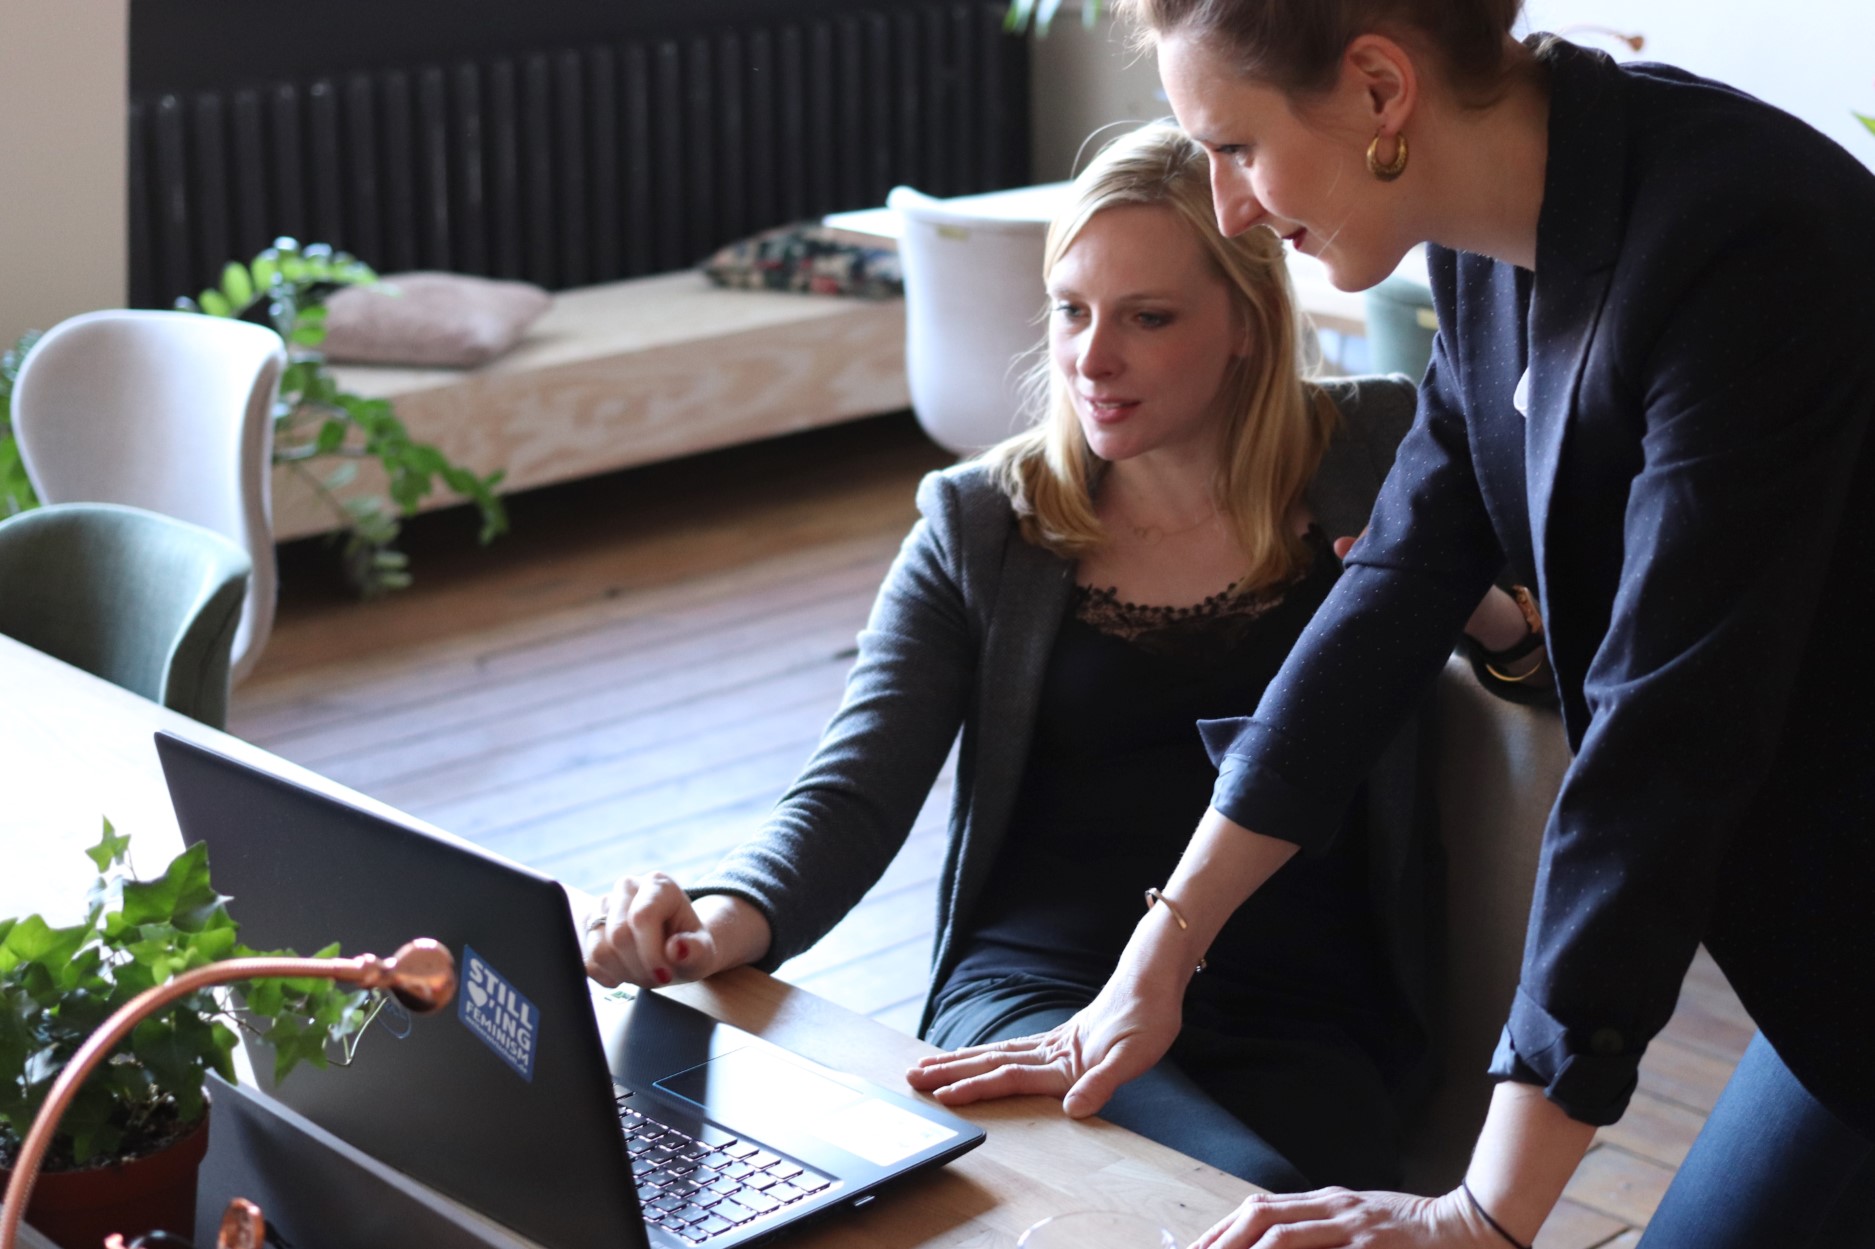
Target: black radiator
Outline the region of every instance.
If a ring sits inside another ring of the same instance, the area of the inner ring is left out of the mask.
[[[222,37],[207,43],[174,26],[178,6],[140,3],[132,11],[129,197],[132,306],[161,307],[213,280],[226,259],[249,257],[280,233],[333,244],[384,271],[427,268],[523,279],[556,289],[690,266],[721,244],[768,226],[879,203],[900,182],[943,196],[1019,184],[1029,179],[1026,45],[1000,31],[1004,4],[979,0],[741,1],[714,18],[699,0],[634,7],[633,29],[552,37],[550,20],[528,24],[540,42],[439,52],[464,25],[465,8],[433,9],[445,25],[404,41],[358,32],[370,55],[333,69],[339,38],[299,57],[325,56],[325,65],[309,68]],[[669,30],[642,29],[660,11]]]

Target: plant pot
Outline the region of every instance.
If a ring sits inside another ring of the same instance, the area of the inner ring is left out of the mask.
[[[126,1240],[152,1230],[170,1231],[186,1238],[194,1235],[197,1174],[208,1145],[208,1120],[206,1115],[191,1131],[162,1149],[119,1165],[38,1175],[26,1212],[26,1222],[65,1249],[99,1249],[110,1232],[123,1232]],[[0,1186],[10,1174],[0,1169]]]

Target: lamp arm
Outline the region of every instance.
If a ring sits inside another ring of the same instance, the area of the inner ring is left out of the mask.
[[[390,959],[367,953],[351,958],[256,957],[225,960],[189,971],[143,992],[118,1009],[80,1046],[51,1088],[22,1145],[4,1195],[4,1208],[0,1210],[0,1249],[15,1249],[18,1229],[39,1170],[65,1110],[88,1074],[145,1018],[182,997],[208,987],[251,978],[316,978],[350,983],[366,989],[388,989],[413,1010],[421,1013],[437,1010],[452,1000],[457,985],[453,959],[446,948],[431,939],[421,938],[405,944]]]

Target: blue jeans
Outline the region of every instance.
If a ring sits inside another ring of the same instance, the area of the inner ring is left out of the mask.
[[[1807,1093],[1760,1034],[1755,1036],[1644,1234],[1640,1249],[1875,1249],[1875,1147]]]
[[[1353,1188],[1398,1188],[1400,1181],[1401,1126],[1397,1109],[1372,1059],[1337,1030],[1297,1020],[1257,1018],[1255,1036],[1216,1027],[1210,1011],[1190,1007],[1174,1050],[1152,1070],[1122,1086],[1100,1113],[1104,1119],[1275,1192],[1295,1192],[1338,1183]],[[1047,1031],[1092,1001],[1094,989],[1045,977],[1019,973],[946,986],[925,1039],[947,1050]]]

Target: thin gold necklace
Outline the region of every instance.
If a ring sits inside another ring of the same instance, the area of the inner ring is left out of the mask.
[[[1125,518],[1125,523],[1137,540],[1148,543],[1154,543],[1191,532],[1217,518],[1219,511],[1214,505],[1211,510],[1194,522],[1177,529],[1166,529],[1160,526],[1136,524],[1130,517]]]

